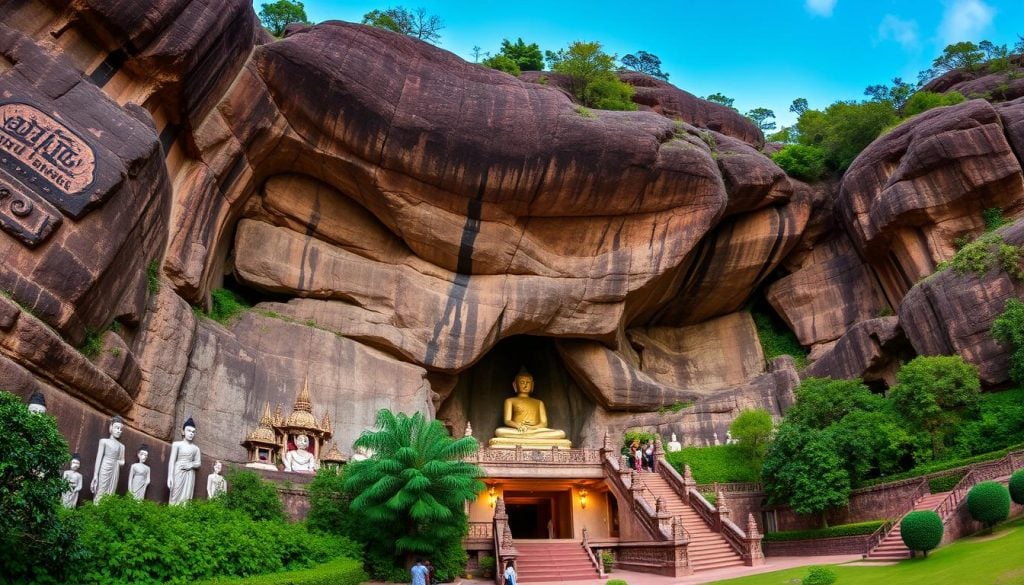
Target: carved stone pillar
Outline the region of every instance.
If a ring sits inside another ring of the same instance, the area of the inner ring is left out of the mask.
[[[662,497],[657,497],[655,502],[656,506],[656,515],[659,528],[665,535],[671,535],[673,527],[673,518],[671,512],[668,510]]]
[[[682,497],[685,503],[689,504],[690,500],[690,488],[696,488],[696,483],[693,477],[690,466],[688,465],[684,465],[683,483],[683,492]]]
[[[718,490],[716,497],[716,524],[718,532],[723,530],[723,523],[731,518],[731,511],[727,504],[725,496],[723,491]]]
[[[659,434],[655,440],[655,446],[652,466],[652,470],[656,472],[658,471],[658,467],[659,462],[664,456],[664,451],[662,441]]]
[[[688,547],[689,541],[682,523],[681,517],[676,516],[672,520],[673,560],[673,569],[676,577],[680,577],[694,573],[688,561]]]
[[[745,559],[747,566],[756,566],[764,564],[765,560],[762,548],[762,540],[763,536],[759,530],[754,516],[751,512],[748,516],[745,541],[746,542],[747,554]]]
[[[642,496],[642,486],[640,481],[638,472],[633,469],[630,473],[630,484],[629,488],[634,507]]]

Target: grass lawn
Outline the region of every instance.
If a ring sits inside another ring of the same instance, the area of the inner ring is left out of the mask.
[[[927,559],[917,558],[889,566],[831,566],[838,577],[835,585],[870,585],[887,584],[910,585],[936,585],[940,584],[961,585],[1016,585],[1024,582],[1024,518],[1019,518],[1000,526],[992,536],[964,538],[950,545],[931,552]],[[808,566],[730,580],[714,582],[719,584],[742,585],[790,585],[807,574]]]
[[[719,445],[706,447],[687,447],[677,452],[666,453],[666,459],[682,474],[684,464],[689,464],[695,480],[699,484],[707,484],[715,482],[759,482],[759,470],[750,462],[737,445]]]

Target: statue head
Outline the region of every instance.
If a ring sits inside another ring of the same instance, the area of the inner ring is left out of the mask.
[[[675,433],[673,433],[675,432],[671,433],[671,441],[673,442],[677,442],[677,437]]]
[[[44,395],[38,391],[34,391],[30,397],[28,405],[28,412],[35,414],[46,414],[46,404]]]
[[[525,366],[521,367],[514,380],[513,387],[516,392],[525,393],[529,394],[534,390],[534,380],[532,375],[526,370]]]
[[[190,417],[184,422],[183,427],[182,434],[187,441],[192,441],[195,436],[197,428],[195,423],[192,417]]]
[[[295,438],[295,442],[296,446],[299,450],[306,450],[309,446],[309,439],[305,434],[300,434]]]
[[[70,469],[73,471],[77,471],[80,467],[81,464],[79,455],[76,452],[72,457],[70,464]]]
[[[217,460],[214,465],[213,469],[215,474],[220,474],[222,469],[222,464],[220,460]]]
[[[148,458],[148,445],[144,444],[140,448],[138,452],[138,459],[140,463],[145,463]]]
[[[111,420],[109,429],[112,437],[116,439],[120,437],[123,431],[123,419],[119,415],[115,415]]]

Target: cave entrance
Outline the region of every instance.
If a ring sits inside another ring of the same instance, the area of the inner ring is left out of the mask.
[[[504,400],[514,396],[513,381],[521,366],[525,368],[533,375],[535,388],[532,396],[544,402],[549,428],[563,430],[574,447],[583,447],[585,442],[600,445],[600,438],[585,437],[588,424],[595,410],[595,406],[574,381],[559,356],[553,339],[533,336],[514,336],[499,342],[475,364],[459,374],[454,388],[439,410],[437,417],[445,421],[460,435],[467,421],[472,423],[473,434],[484,446],[494,435],[495,429],[503,425],[502,416]]]
[[[573,538],[571,490],[549,492],[545,491],[505,491],[504,494],[509,525],[513,538],[526,539],[566,539]]]

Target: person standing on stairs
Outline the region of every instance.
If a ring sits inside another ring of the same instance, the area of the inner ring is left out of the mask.
[[[503,585],[516,585],[516,572],[513,565],[511,561],[508,562],[505,570],[503,574]]]

